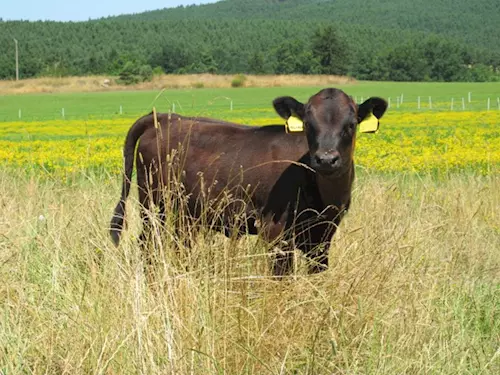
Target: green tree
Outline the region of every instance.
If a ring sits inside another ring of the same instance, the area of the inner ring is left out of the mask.
[[[138,83],[140,81],[138,73],[139,73],[139,68],[138,66],[135,62],[129,61],[125,63],[125,64],[119,75],[119,83],[122,83],[127,85],[132,84]]]
[[[275,52],[275,73],[280,74],[291,74],[295,73],[306,74],[316,74],[321,72],[321,67],[318,60],[306,46],[305,43],[298,39],[294,39],[281,45]]]
[[[145,64],[141,64],[136,61],[128,61],[124,66],[119,75],[119,83],[122,83],[128,85],[151,80],[153,75],[153,71],[150,65]]]
[[[425,81],[430,80],[429,68],[426,60],[422,53],[422,50],[418,48],[413,44],[407,44],[396,47],[387,54],[385,61],[388,73],[387,77],[389,80],[400,81]]]
[[[195,65],[194,69],[196,73],[213,73],[211,74],[217,73],[218,70],[217,63],[214,58],[212,54],[208,51],[203,51],[199,57],[199,61]]]
[[[251,56],[248,63],[248,68],[250,73],[261,74],[265,73],[265,66],[264,57],[262,53],[258,51],[255,51]]]
[[[429,38],[421,47],[422,53],[428,65],[430,78],[436,81],[455,81],[462,75],[465,68],[465,64],[462,52],[457,45],[441,39],[439,38]]]
[[[325,74],[331,74],[342,75],[348,73],[349,63],[349,52],[347,43],[339,36],[336,30],[333,26],[329,26],[317,29],[312,38],[312,54],[317,57],[321,68],[321,72]]]
[[[160,66],[164,69],[165,73],[175,73],[193,64],[195,59],[194,56],[188,48],[184,48],[173,43],[169,43],[164,45],[160,52],[154,55],[151,61],[153,66]]]
[[[479,82],[500,81],[500,75],[490,66],[484,64],[478,63],[466,69],[461,78],[461,80],[466,81]]]
[[[355,61],[353,62],[352,73],[357,79],[364,80],[381,80],[379,81],[387,80],[389,75],[385,58],[375,51],[363,51],[358,54]]]
[[[146,81],[151,81],[153,76],[153,70],[151,66],[147,64],[143,64],[145,65],[141,65],[138,70],[138,74],[141,81],[145,82]]]

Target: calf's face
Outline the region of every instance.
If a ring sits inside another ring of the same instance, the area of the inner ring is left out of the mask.
[[[304,104],[291,97],[278,97],[273,102],[274,108],[281,117],[287,119],[291,116],[297,117],[304,123],[304,129],[308,142],[311,167],[320,174],[334,177],[342,175],[351,167],[355,143],[357,125],[372,113],[378,120],[382,117],[387,107],[386,101],[377,97],[370,98],[358,106],[354,101],[341,90],[329,88],[322,90],[313,96]]]

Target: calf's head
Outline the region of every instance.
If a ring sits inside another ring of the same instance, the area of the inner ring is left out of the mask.
[[[322,90],[313,96],[304,104],[289,96],[276,98],[273,102],[273,106],[279,115],[285,119],[294,116],[299,118],[303,123],[308,142],[311,167],[324,176],[338,176],[343,174],[351,167],[356,135],[356,130],[359,123],[372,114],[379,120],[387,109],[387,103],[384,99],[377,97],[371,97],[358,106],[351,98],[339,89],[328,88]]]

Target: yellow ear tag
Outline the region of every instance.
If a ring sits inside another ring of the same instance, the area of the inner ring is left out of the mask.
[[[359,122],[359,129],[360,133],[376,133],[379,127],[379,120],[373,113],[369,113],[371,114],[365,118],[360,124]]]
[[[303,132],[304,130],[304,126],[303,122],[299,118],[294,116],[290,116],[287,121],[286,120],[285,126],[287,133],[290,132]]]

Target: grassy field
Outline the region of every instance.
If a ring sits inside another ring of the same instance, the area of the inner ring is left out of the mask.
[[[0,374],[385,374],[500,374],[500,154],[500,112],[479,107],[486,97],[499,96],[497,84],[418,84],[360,83],[342,87],[357,97],[375,95],[394,98],[404,92],[404,100],[399,109],[393,106],[382,120],[379,134],[358,137],[356,156],[358,171],[351,209],[335,237],[330,252],[331,269],[313,277],[304,273],[301,253],[296,254],[299,266],[290,280],[277,281],[270,278],[268,248],[254,237],[242,239],[235,245],[219,235],[203,232],[191,253],[175,254],[171,232],[155,255],[157,263],[151,278],[146,281],[140,252],[134,242],[140,228],[135,188],[129,200],[129,227],[119,248],[113,247],[106,230],[120,191],[121,150],[125,134],[136,116],[150,111],[152,103],[164,111],[175,101],[183,113],[209,115],[252,124],[281,123],[269,104],[276,95],[292,95],[304,100],[319,88],[261,88],[165,91],[155,102],[156,92],[130,92],[86,94],[2,96],[0,104],[0,140]],[[415,109],[411,98],[431,92],[435,99],[467,94],[471,90],[474,107],[464,111]],[[21,102],[38,115],[19,121],[6,114]],[[60,105],[65,105],[66,119],[57,118]],[[225,96],[233,98],[233,112],[226,99],[213,100]],[[122,104],[124,116],[111,112]]]
[[[149,112],[154,104],[161,111],[171,110],[174,103],[176,111],[191,115],[215,115],[221,117],[234,117],[238,111],[246,112],[250,109],[256,111],[245,119],[249,120],[273,113],[271,103],[274,98],[281,95],[291,95],[300,100],[305,100],[321,88],[328,86],[341,88],[358,100],[371,96],[381,96],[391,100],[391,111],[417,111],[418,96],[421,96],[421,111],[429,110],[428,96],[432,96],[432,111],[449,111],[451,107],[451,99],[454,98],[454,109],[458,111],[462,110],[462,98],[465,98],[465,110],[482,111],[487,110],[487,101],[490,97],[490,110],[499,110],[497,99],[500,95],[500,83],[384,83],[361,82],[352,84],[329,84],[305,87],[275,87],[263,88],[257,87],[233,89],[191,89],[140,91],[126,91],[50,94],[10,95],[0,96],[0,121],[18,121],[20,109],[22,121],[62,119],[62,108],[66,119],[76,119],[80,120],[92,118],[106,119],[120,116],[120,105],[122,109],[122,116],[136,117]],[[397,97],[402,95],[402,104],[397,108]],[[468,92],[471,92],[471,103],[468,102]],[[229,109],[233,101],[233,112]]]
[[[235,246],[219,236],[204,234],[184,262],[192,266],[188,273],[168,243],[156,255],[158,260],[149,287],[145,280],[139,251],[130,235],[138,232],[137,205],[131,204],[130,228],[120,249],[113,248],[105,230],[119,191],[117,180],[88,180],[72,186],[0,171],[2,206],[0,249],[0,349],[0,371],[4,374],[126,374],[135,373],[162,374],[497,374],[500,370],[500,259],[497,252],[500,247],[500,180],[498,176],[474,177],[455,175],[439,183],[430,178],[363,176],[356,184],[353,207],[340,228],[331,249],[331,269],[317,276],[307,276],[299,270],[290,280],[278,282],[269,277],[266,248],[251,238],[244,238]]]

